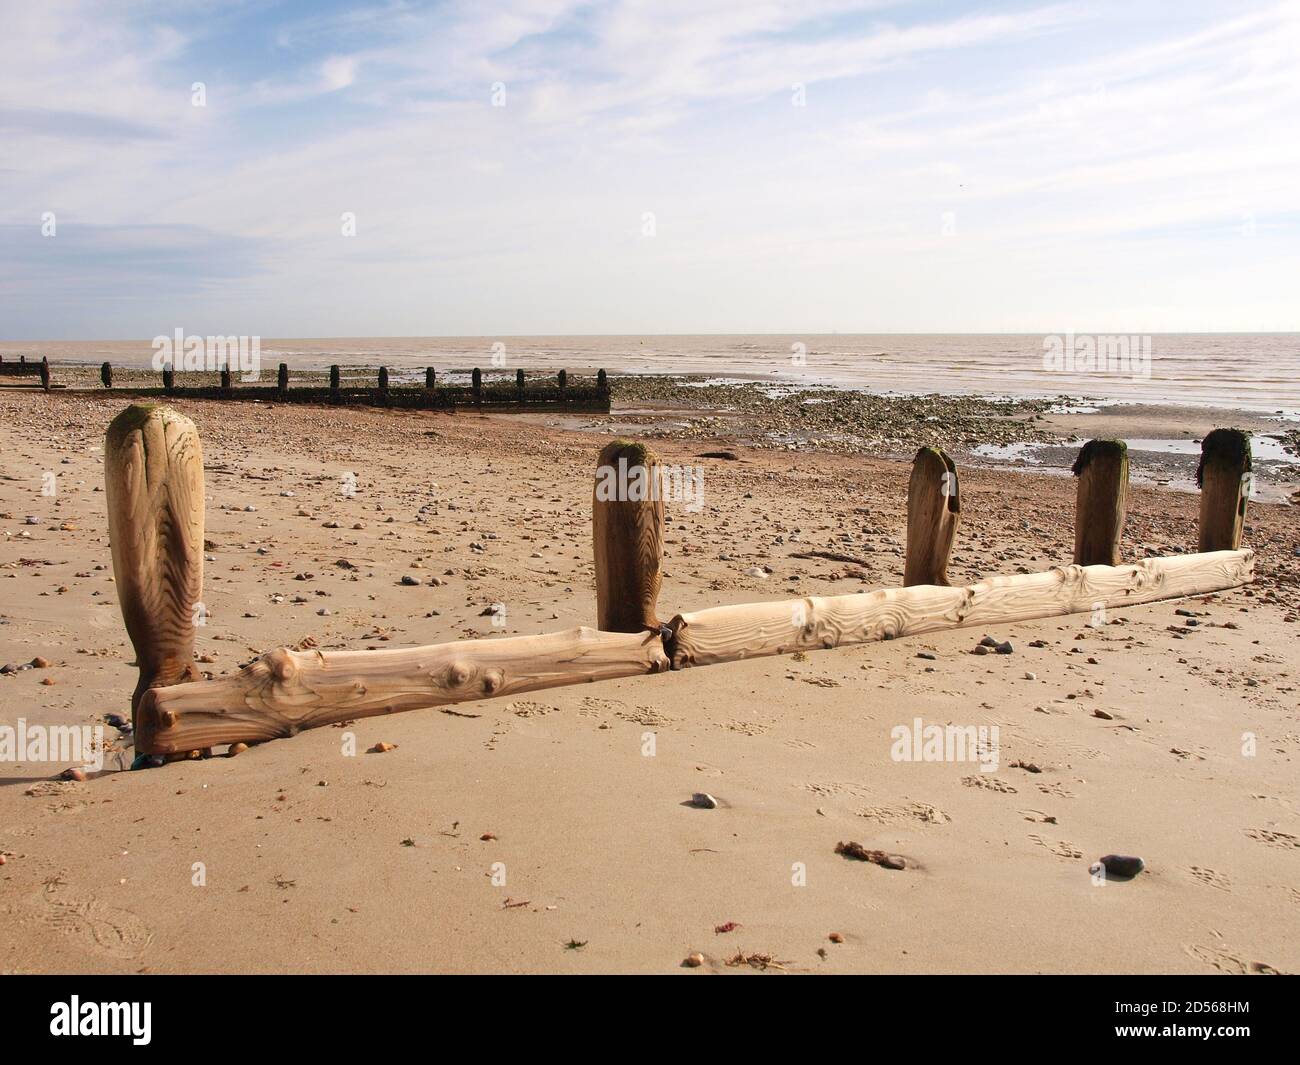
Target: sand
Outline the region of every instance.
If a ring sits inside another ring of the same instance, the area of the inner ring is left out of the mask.
[[[903,972],[1259,972],[1300,970],[1300,683],[1300,564],[1294,507],[1258,503],[1250,512],[1246,542],[1258,552],[1257,583],[1246,590],[1116,612],[1098,629],[1084,616],[1013,625],[990,633],[1015,645],[1013,655],[970,655],[983,632],[970,630],[491,700],[320,729],[224,757],[126,773],[132,750],[118,739],[102,773],[84,782],[52,781],[63,765],[0,762],[0,965],[6,972],[755,972]],[[548,419],[177,403],[201,428],[208,471],[207,625],[199,631],[200,668],[221,676],[273,646],[382,647],[548,631],[594,622],[589,493],[604,420],[561,430]],[[0,677],[0,723],[91,724],[127,709],[135,676],[111,578],[102,487],[102,431],[123,401],[110,396],[0,394],[0,665],[44,657],[51,665]],[[751,450],[729,439],[656,442],[665,460],[705,467],[705,508],[695,515],[671,504],[661,615],[712,605],[900,584],[907,464],[873,457]],[[950,572],[956,582],[1069,562],[1074,484],[1063,478],[963,469],[964,518]],[[916,720],[1000,728],[1000,764],[893,761],[891,730]],[[1137,484],[1125,537],[1130,558],[1195,547],[1196,496]],[[1095,885],[1088,866],[1106,853],[1141,855],[1148,869],[1132,881]],[[906,858],[903,871],[849,860],[834,852],[847,839]],[[858,557],[862,565],[789,556],[818,549]],[[716,810],[687,804],[700,790],[718,798]],[[716,449],[734,450],[737,461],[695,458]],[[42,474],[54,472],[58,494],[41,495]],[[356,474],[356,496],[339,493],[344,473]],[[482,612],[504,603],[504,626]]]

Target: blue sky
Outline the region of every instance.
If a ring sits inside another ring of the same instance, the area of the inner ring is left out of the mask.
[[[1296,330],[1300,325],[1300,137],[1300,3],[1034,2],[602,2],[154,3],[0,0],[0,338],[110,340],[186,331],[286,336],[588,333]],[[193,83],[202,81],[206,106],[194,106]],[[355,215],[355,236],[343,235],[343,214]]]

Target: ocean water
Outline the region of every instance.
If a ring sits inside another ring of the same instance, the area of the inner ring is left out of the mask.
[[[707,335],[261,339],[262,375],[272,379],[281,360],[293,368],[320,369],[332,364],[388,366],[398,380],[431,365],[441,372],[522,368],[528,373],[587,372],[603,367],[611,373],[688,373],[862,389],[877,392],[1044,396],[1070,395],[1098,400],[1225,407],[1300,417],[1300,333],[1238,334],[1160,334],[1122,337],[1062,334]],[[3,358],[48,356],[51,361],[148,367],[154,353],[149,340],[41,342],[0,341]],[[1090,353],[1110,350],[1112,357],[1099,368]]]

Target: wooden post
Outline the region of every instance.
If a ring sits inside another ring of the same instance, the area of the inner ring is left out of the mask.
[[[228,394],[231,390],[232,386],[232,373],[228,364],[221,367],[220,374],[220,387],[223,392]]]
[[[1199,538],[1199,551],[1234,550],[1240,547],[1247,501],[1252,492],[1252,458],[1249,434],[1240,430],[1222,428],[1214,430],[1203,439],[1201,460],[1197,473],[1197,483],[1201,491]]]
[[[916,454],[908,490],[908,523],[904,586],[927,585],[948,586],[947,566],[960,518],[960,499],[958,478],[954,462],[943,450],[933,447],[921,447]]]
[[[50,389],[51,382],[48,358],[43,356],[40,371],[40,378],[44,389],[48,392]]]
[[[101,381],[106,389],[112,389],[112,371],[111,364],[106,360],[101,366]]]
[[[389,376],[387,367],[381,366],[378,373],[378,385],[381,402],[388,403]]]
[[[481,406],[482,402],[482,378],[480,369],[475,367],[472,372],[472,389],[474,402],[476,406]]]
[[[1121,540],[1125,520],[1129,477],[1129,467],[1126,443],[1118,440],[1091,440],[1081,449],[1071,470],[1078,479],[1074,555],[1073,560],[1076,565],[1119,565],[1121,560]]]
[[[278,366],[277,387],[279,392],[282,396],[288,392],[289,374],[287,364],[282,362]]]
[[[598,388],[602,391],[607,391],[608,387],[607,372],[603,369],[598,370],[597,381]]]
[[[338,402],[339,398],[340,380],[340,367],[337,365],[331,365],[330,370],[329,385],[331,396],[331,401]]]
[[[163,385],[164,390],[169,394],[174,390],[174,368],[171,366],[165,366],[162,371]]]
[[[567,382],[567,370],[561,369],[558,374],[558,387],[560,392],[562,393],[566,390]]]
[[[163,404],[132,404],[112,421],[106,433],[104,461],[106,496],[114,577],[125,624],[136,653],[139,677],[132,699],[133,716],[147,689],[198,679],[193,659],[196,623],[203,618],[202,590],[204,506],[202,449],[196,429],[189,419]]]
[[[656,606],[661,585],[664,530],[664,512],[658,458],[642,444],[621,440],[608,444],[600,453],[593,495],[593,533],[597,603],[597,628],[603,631],[626,632],[660,629]]]
[[[435,368],[431,366],[426,368],[425,381],[425,388],[432,391],[435,387]]]
[[[524,402],[525,388],[525,374],[522,368],[518,368],[516,374],[516,381],[517,399],[521,406]]]

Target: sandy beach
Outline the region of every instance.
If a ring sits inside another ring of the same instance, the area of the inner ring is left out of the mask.
[[[984,632],[972,629],[564,688],[318,728],[241,753],[130,773],[131,741],[107,726],[105,768],[83,781],[54,780],[63,766],[0,762],[0,968],[11,973],[379,972],[918,973],[954,972],[1261,973],[1300,971],[1300,552],[1290,471],[1249,508],[1243,545],[1256,551],[1255,583],[1229,592],[1114,611],[1096,627],[1083,615],[1010,625],[987,634],[1013,645],[1011,654],[972,655]],[[590,500],[597,453],[614,433],[645,436],[665,461],[703,469],[703,508],[669,505],[661,612],[901,585],[909,462],[878,451],[757,447],[743,418],[664,429],[678,418],[629,402],[609,416],[501,416],[177,401],[203,437],[206,479],[205,624],[198,629],[197,669],[221,677],[273,647],[374,648],[540,633],[595,623]],[[128,714],[135,673],[113,583],[103,489],[103,430],[125,401],[106,393],[0,393],[0,665],[0,724],[101,725],[106,714]],[[1074,480],[973,464],[957,451],[964,508],[950,571],[954,584],[1070,563]],[[1197,495],[1135,475],[1123,545],[1126,560],[1196,550]],[[999,765],[895,760],[893,730],[916,722],[998,727]],[[1105,435],[1157,435],[1161,417],[1192,440],[1216,421],[1134,408],[1105,422]],[[1133,881],[1095,884],[1089,865],[1110,853],[1142,856],[1147,869]],[[901,871],[836,854],[844,840],[905,857]],[[1102,424],[1047,413],[1032,425],[1056,440]],[[689,804],[698,791],[717,798],[714,810]]]

